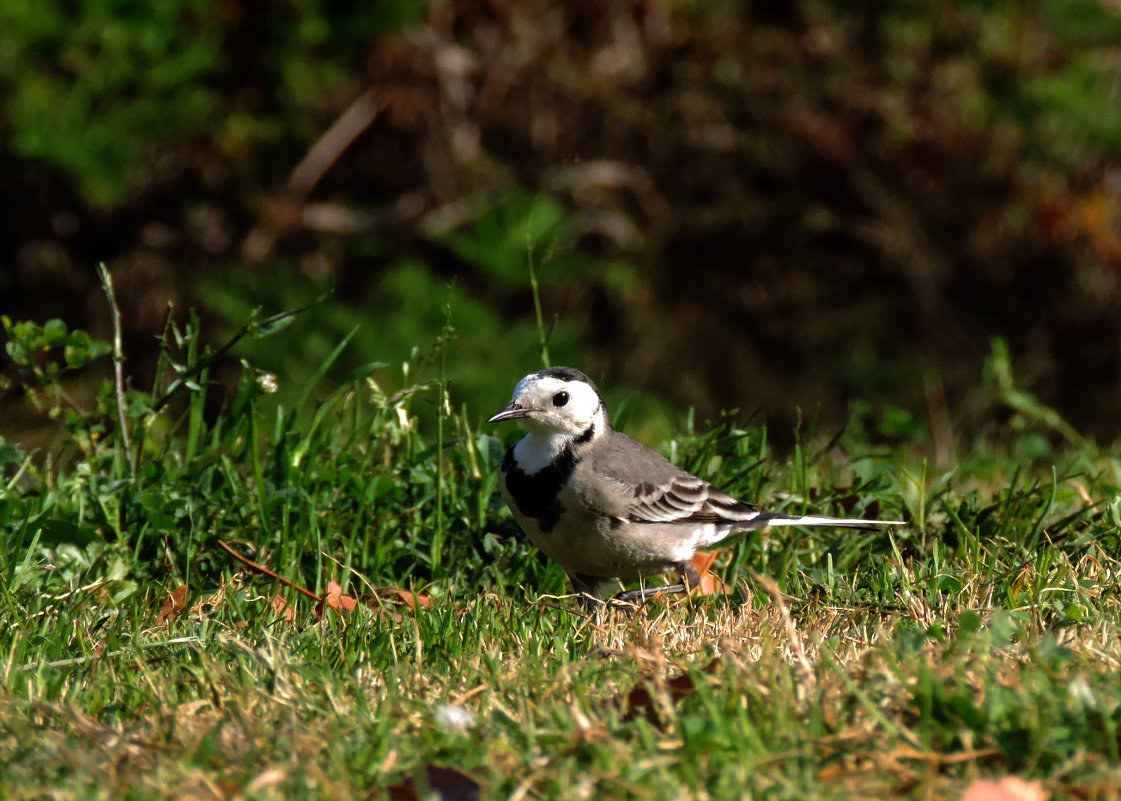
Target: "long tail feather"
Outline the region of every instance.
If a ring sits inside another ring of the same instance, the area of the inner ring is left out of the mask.
[[[904,521],[857,519],[850,519],[816,515],[809,515],[801,516],[778,513],[763,513],[756,517],[754,522],[770,526],[827,526],[868,530],[878,530],[884,526],[903,525]]]

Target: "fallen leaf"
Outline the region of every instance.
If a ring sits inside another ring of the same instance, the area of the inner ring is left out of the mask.
[[[188,608],[187,600],[189,593],[188,585],[179,585],[176,589],[170,592],[161,605],[157,615],[156,625],[162,625],[181,616]]]
[[[650,690],[647,681],[643,680],[636,684],[627,695],[623,720],[631,720],[643,713],[653,725],[661,727],[662,723],[658,715],[654,702],[654,695]],[[671,703],[675,704],[696,692],[696,686],[691,674],[685,672],[661,683],[660,689],[664,690]],[[706,674],[713,674],[720,663],[718,658],[714,658],[701,671]]]
[[[690,561],[700,579],[693,591],[700,595],[705,596],[723,594],[730,594],[731,588],[710,570],[719,552],[698,551]]]
[[[343,594],[340,585],[333,580],[328,582],[327,592],[322,597],[316,611],[317,616],[321,616],[324,609],[329,608],[338,611],[352,612],[356,607],[358,602],[355,598]]]
[[[403,589],[392,587],[383,587],[375,589],[373,594],[376,599],[383,600],[395,601],[411,608],[416,611],[418,607],[427,608],[430,604],[430,600],[426,595],[414,593]]]
[[[389,797],[394,801],[417,801],[434,797],[442,801],[477,801],[480,797],[480,785],[468,775],[453,768],[432,765],[428,765],[416,772],[414,776],[388,788]]]
[[[296,612],[294,604],[289,603],[279,592],[274,594],[271,600],[271,606],[285,621],[290,623],[294,621]]]
[[[1015,776],[1009,776],[996,781],[989,779],[975,780],[966,789],[961,797],[961,801],[1046,801],[1050,795],[1038,781],[1032,782],[1027,782]]]

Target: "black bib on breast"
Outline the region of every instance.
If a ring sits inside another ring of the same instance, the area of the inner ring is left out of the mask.
[[[513,446],[506,452],[502,466],[508,491],[521,514],[536,519],[542,531],[546,533],[551,532],[565,510],[559,499],[559,492],[571,476],[578,461],[571,446],[564,449],[552,463],[530,476],[516,464]]]

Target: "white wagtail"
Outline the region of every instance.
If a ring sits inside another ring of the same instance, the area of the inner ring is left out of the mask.
[[[683,583],[657,589],[681,593],[700,580],[690,561],[698,549],[717,543],[734,533],[772,526],[831,526],[870,529],[899,522],[766,513],[751,504],[729,496],[702,479],[693,476],[645,446],[611,428],[604,401],[592,380],[580,370],[555,366],[526,376],[516,385],[511,402],[486,422],[520,419],[529,432],[508,450],[501,466],[501,492],[512,513],[533,544],[564,569],[585,606],[610,595],[622,579],[646,579],[676,570]],[[644,598],[643,590],[618,596]]]

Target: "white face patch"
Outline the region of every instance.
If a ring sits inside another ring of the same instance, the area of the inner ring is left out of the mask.
[[[603,433],[607,425],[606,411],[596,390],[584,381],[563,379],[555,376],[536,373],[525,377],[516,386],[512,400],[531,412],[523,422],[531,432],[539,436],[562,435],[567,438],[581,436],[591,427],[595,427],[595,434]]]

